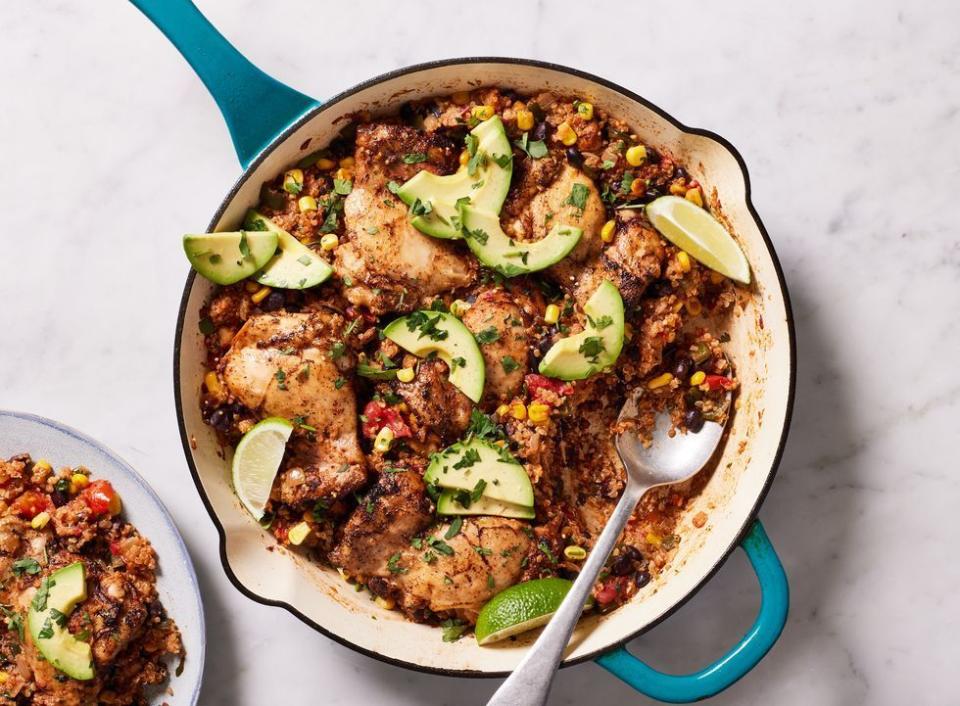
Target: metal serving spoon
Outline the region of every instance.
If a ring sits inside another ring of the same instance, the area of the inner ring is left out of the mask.
[[[671,419],[667,413],[662,412],[656,416],[652,445],[644,447],[638,436],[628,429],[619,433],[615,441],[618,454],[627,472],[627,484],[619,501],[569,592],[527,655],[492,697],[487,706],[541,706],[546,704],[553,678],[588,597],[604,565],[641,498],[651,488],[683,481],[698,472],[712,456],[723,435],[724,425],[709,420],[698,433],[680,433],[670,436]],[[637,417],[636,395],[627,399],[619,415],[619,422]],[[728,391],[725,403],[729,409],[730,395]]]

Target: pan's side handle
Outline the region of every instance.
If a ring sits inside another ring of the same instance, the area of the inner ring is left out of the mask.
[[[673,703],[687,703],[703,699],[721,692],[746,674],[763,658],[780,636],[787,618],[789,599],[788,581],[782,565],[760,522],[756,520],[740,544],[747,555],[759,581],[762,594],[760,611],[752,628],[729,652],[716,662],[704,669],[690,675],[670,675],[657,671],[635,657],[622,647],[597,659],[597,663],[643,694],[658,700]]]
[[[268,76],[244,57],[221,35],[189,0],[131,0],[167,37],[181,53],[201,79],[215,100],[224,117],[240,162],[244,167],[283,130],[319,103]]]

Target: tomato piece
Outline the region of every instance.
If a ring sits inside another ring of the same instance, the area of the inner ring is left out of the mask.
[[[81,497],[95,516],[110,514],[115,515],[120,514],[121,504],[120,498],[108,480],[95,480],[81,492]]]
[[[595,590],[594,595],[598,603],[602,606],[608,605],[614,602],[618,596],[618,589],[616,580],[602,584],[601,587]]]
[[[725,376],[712,374],[706,376],[704,381],[711,391],[721,390],[719,389],[731,390],[735,388],[736,384],[734,380]]]
[[[35,491],[26,491],[13,501],[10,507],[13,512],[26,519],[32,519],[41,512],[46,511],[52,511],[55,507],[52,501],[48,495]]]
[[[115,541],[111,541],[109,544],[109,550],[112,556],[119,556],[121,552],[121,548],[119,542]]]
[[[524,379],[531,398],[544,402],[549,403],[549,399],[543,399],[543,391],[549,391],[561,396],[568,396],[573,393],[574,387],[571,383],[567,383],[549,378],[539,374],[532,373],[526,375]]]
[[[408,438],[412,436],[412,431],[403,418],[399,411],[386,405],[374,399],[365,406],[363,413],[365,420],[362,424],[362,433],[368,438],[374,438],[382,428],[388,427],[394,432],[394,438]]]

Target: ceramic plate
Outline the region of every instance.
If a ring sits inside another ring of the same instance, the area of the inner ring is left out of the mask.
[[[157,585],[161,601],[180,629],[186,653],[185,669],[180,676],[172,676],[169,685],[173,693],[158,692],[150,702],[152,706],[194,706],[198,701],[203,670],[205,646],[205,623],[196,574],[185,545],[172,519],[159,498],[136,471],[114,453],[89,437],[57,422],[34,415],[0,410],[0,456],[7,458],[19,453],[30,453],[34,459],[45,458],[56,468],[65,465],[83,465],[90,469],[94,478],[104,478],[112,483],[122,498],[125,516],[152,544],[157,554],[159,567]]]

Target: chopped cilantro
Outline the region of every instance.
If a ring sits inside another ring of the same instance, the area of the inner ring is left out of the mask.
[[[427,160],[427,154],[420,152],[413,152],[402,155],[402,161],[406,164],[414,164],[423,162]]]
[[[441,623],[442,629],[442,638],[444,642],[455,642],[460,639],[469,626],[464,622],[458,619],[448,619]]]
[[[463,522],[463,517],[457,516],[451,523],[448,529],[444,535],[444,539],[451,539],[456,536],[460,532]]]
[[[484,329],[475,334],[475,338],[479,344],[488,344],[499,340],[500,336],[499,331],[493,326]]]
[[[345,196],[351,193],[353,186],[352,180],[346,179],[340,179],[334,178],[334,193]]]
[[[278,369],[275,373],[275,378],[278,383],[278,389],[284,391],[288,389],[286,383],[286,375],[285,371]]]
[[[509,373],[513,372],[519,368],[520,364],[511,356],[507,355],[501,359],[501,365],[505,373]]]
[[[21,576],[25,574],[35,575],[40,572],[40,565],[35,559],[27,557],[13,562],[12,567],[13,573],[17,576]]]
[[[402,574],[407,573],[408,569],[399,565],[401,557],[400,551],[391,555],[387,562],[387,568],[391,574]]]
[[[337,341],[332,344],[330,352],[330,357],[335,360],[336,360],[344,356],[346,352],[346,345],[341,341]]]
[[[602,338],[598,336],[592,336],[584,339],[583,343],[579,346],[579,352],[592,363],[597,364],[599,355],[605,350],[605,344]]]
[[[249,257],[251,253],[249,246],[247,235],[245,231],[241,231],[241,235],[239,245],[239,250],[243,258]]]
[[[478,451],[469,447],[459,461],[453,465],[453,468],[458,469],[471,467],[481,460]]]
[[[215,325],[209,317],[202,317],[199,322],[199,328],[200,332],[204,335],[209,335],[213,333],[216,329]]]
[[[589,189],[585,184],[579,183],[575,183],[572,187],[570,194],[564,203],[572,205],[577,209],[582,212],[585,208],[589,193]]]
[[[342,388],[346,384],[347,380],[343,377],[339,377],[334,380],[334,387],[338,390]]]

